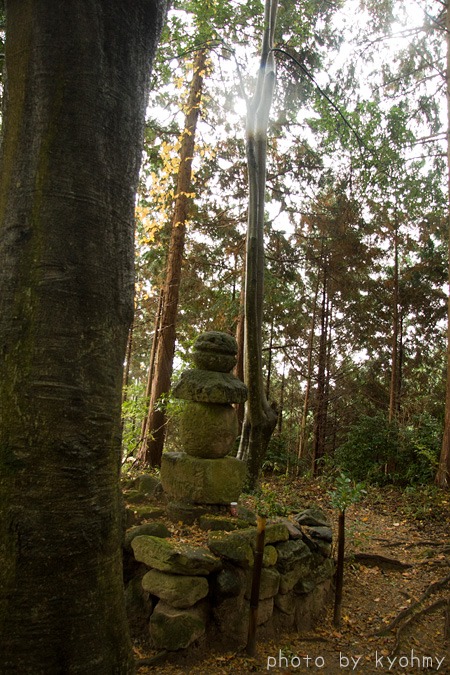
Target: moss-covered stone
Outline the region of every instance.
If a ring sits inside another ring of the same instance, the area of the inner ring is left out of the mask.
[[[282,594],[290,593],[301,580],[304,582],[311,580],[311,566],[313,559],[312,554],[310,557],[298,560],[293,563],[289,570],[281,573],[280,579],[279,592]]]
[[[237,345],[236,339],[231,335],[217,331],[209,331],[200,335],[194,343],[192,357],[197,368],[228,373],[236,366]]]
[[[180,649],[186,648],[205,633],[206,627],[206,620],[203,608],[179,609],[173,607],[162,601],[160,601],[157,605],[150,619],[149,627],[151,639],[154,646],[158,649],[166,649],[170,651],[176,651]]]
[[[247,388],[243,382],[230,373],[217,372],[208,370],[193,369],[183,371],[178,382],[174,385],[173,394],[176,398],[192,401],[221,404],[240,403],[244,403],[247,398]]]
[[[142,586],[144,590],[158,597],[176,608],[186,608],[191,607],[208,594],[209,587],[207,579],[202,576],[187,576],[170,574],[153,569],[146,573],[142,579]]]
[[[216,601],[225,598],[237,597],[246,588],[246,576],[244,571],[234,566],[230,565],[219,572],[214,580],[213,591],[214,600]]]
[[[144,504],[142,505],[133,505],[131,508],[135,515],[135,521],[140,522],[144,520],[150,520],[159,518],[165,515],[165,511],[164,508]]]
[[[125,501],[129,504],[141,504],[147,500],[147,496],[137,490],[133,489],[128,491],[124,493],[124,497]]]
[[[148,566],[163,572],[186,575],[207,575],[212,572],[220,570],[222,566],[221,561],[207,549],[202,547],[195,547],[181,542],[177,542],[152,536],[142,535],[134,538],[131,544],[134,552],[135,558]]]
[[[306,563],[313,559],[311,552],[307,545],[301,540],[290,540],[279,543],[276,548],[278,553],[277,568],[283,574],[290,571],[299,564],[299,561]]]
[[[270,523],[266,526],[265,533],[265,537],[264,541],[265,545],[268,545],[280,542],[286,542],[289,538],[289,532],[286,526],[282,523]],[[256,527],[247,528],[239,531],[241,536],[245,537],[254,550],[256,546],[257,532]]]
[[[185,453],[170,452],[162,454],[161,479],[165,491],[169,496],[178,500],[202,504],[228,504],[233,501],[237,501],[241,493],[246,475],[246,467],[245,463],[233,457],[226,457],[219,459],[202,459],[190,456]]]
[[[138,476],[136,480],[137,489],[142,493],[151,497],[155,496],[155,493],[157,493],[161,486],[160,480],[155,477],[148,474],[143,474]]]
[[[137,536],[144,535],[166,538],[172,536],[166,525],[161,522],[155,521],[135,526],[127,530],[124,541],[125,548],[130,548],[132,540]]]
[[[236,412],[232,405],[226,404],[203,403],[192,401],[185,401],[180,416],[180,433],[182,445],[185,452],[194,457],[209,458],[221,458],[229,453],[238,435],[238,422]]]
[[[314,526],[322,526],[329,527],[329,523],[327,517],[323,511],[317,507],[311,507],[294,516],[296,521],[297,521],[299,525]]]
[[[241,536],[240,532],[233,532],[228,534],[217,532],[212,532],[208,539],[208,546],[213,553],[243,567],[249,567],[253,565],[254,559],[253,551],[247,537]]]
[[[204,530],[215,531],[234,531],[240,529],[244,529],[248,527],[248,523],[236,517],[206,514],[199,517],[199,527]]]
[[[273,597],[278,593],[280,582],[280,574],[276,569],[263,567],[261,571],[259,599],[262,600]],[[248,574],[247,585],[245,597],[249,599],[251,595],[251,591],[253,576],[253,569]]]
[[[270,567],[275,566],[278,558],[278,554],[276,549],[273,545],[269,545],[264,547],[263,562],[263,567]]]

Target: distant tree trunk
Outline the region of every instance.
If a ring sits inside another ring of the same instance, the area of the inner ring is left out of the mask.
[[[399,364],[399,270],[398,241],[398,225],[396,221],[394,228],[394,258],[392,316],[392,339],[391,362],[390,394],[389,405],[389,416],[388,414],[389,423],[391,423],[396,419],[398,406]]]
[[[450,294],[448,299],[447,352],[447,366],[446,389],[445,415],[443,439],[438,469],[435,480],[437,485],[443,488],[450,488]],[[447,156],[448,200],[449,200],[447,217],[450,233],[450,12],[447,7],[446,18],[446,36],[447,58],[446,83],[447,119]],[[449,269],[449,284],[450,282],[450,234],[448,251]]]
[[[270,406],[265,395],[262,368],[262,332],[263,310],[264,268],[264,236],[267,126],[275,82],[274,60],[271,51],[276,20],[277,0],[265,0],[265,26],[259,71],[255,93],[247,108],[246,146],[249,181],[249,201],[246,258],[245,311],[245,324],[244,379],[249,391],[238,456],[247,461],[249,488],[255,487],[271,435],[276,425],[277,415]]]
[[[146,426],[146,433],[139,455],[139,463],[143,465],[159,466],[164,446],[166,427],[166,414],[161,399],[170,390],[176,339],[176,326],[186,227],[191,201],[190,193],[192,188],[192,164],[195,142],[196,129],[200,111],[200,105],[207,58],[206,50],[199,50],[195,56],[180,153],[180,162],[177,179],[177,184],[168,256],[159,334],[156,348],[155,363],[150,395],[148,420]]]
[[[272,353],[273,347],[274,325],[274,319],[272,314],[270,326],[269,342],[268,351],[268,361],[266,381],[266,390],[265,392],[267,400],[269,400],[270,394],[270,388],[272,372]]]
[[[322,288],[321,317],[321,324],[319,341],[318,369],[314,421],[314,437],[311,469],[314,476],[318,471],[318,463],[320,459],[324,454],[325,450],[326,419],[327,405],[326,389],[327,375],[328,330],[329,312],[328,283],[328,271],[326,261],[324,261]]]
[[[305,392],[301,418],[297,452],[297,457],[299,461],[304,457],[306,448],[306,433],[307,419],[309,408],[310,394],[312,377],[313,363],[313,355],[317,307],[317,303],[320,286],[320,277],[318,274],[315,290],[308,345],[307,371]],[[297,475],[298,475],[300,467],[298,463]]]
[[[285,374],[286,362],[286,358],[283,359],[282,377],[281,379],[280,396],[278,412],[278,419],[277,428],[278,434],[281,434],[283,429],[284,408],[285,402],[285,382],[286,378]]]
[[[163,289],[161,289],[159,294],[157,307],[154,324],[153,335],[148,368],[145,395],[145,399],[149,400],[151,392],[155,363],[157,346],[159,338],[161,323],[161,315],[163,303]],[[148,409],[147,413],[142,421],[138,456],[142,451],[145,452],[145,447],[147,435],[147,428],[149,424],[149,416],[152,409]]]
[[[7,22],[5,111],[0,174],[0,631],[1,673],[60,675],[66,673],[105,675],[133,673],[134,666],[125,613],[122,576],[122,508],[119,488],[122,379],[127,337],[133,313],[134,201],[140,163],[151,64],[164,16],[165,1],[77,0],[58,2],[47,0],[7,0]]]
[[[245,311],[244,307],[245,291],[245,258],[244,263],[243,276],[239,301],[239,310],[236,328],[236,339],[238,348],[237,359],[237,363],[234,371],[236,376],[243,381],[244,379],[244,336],[245,330],[244,319]],[[245,411],[245,404],[238,404],[236,406],[239,428],[242,428]]]
[[[129,384],[131,361],[133,341],[133,323],[129,330],[126,349],[125,361],[125,365],[123,373],[122,388],[122,402],[125,402],[127,399],[127,388]]]

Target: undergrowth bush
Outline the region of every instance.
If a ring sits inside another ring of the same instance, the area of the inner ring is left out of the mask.
[[[424,484],[433,480],[438,464],[441,439],[441,426],[439,421],[426,413],[415,416],[406,424],[389,423],[385,414],[379,413],[373,416],[362,416],[349,430],[346,442],[337,449],[334,458],[334,463],[355,480],[366,480],[372,483],[383,484],[388,482],[402,484]]]

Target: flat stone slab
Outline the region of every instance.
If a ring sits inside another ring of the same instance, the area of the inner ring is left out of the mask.
[[[221,404],[242,403],[246,401],[247,397],[247,387],[243,382],[230,373],[216,372],[203,369],[193,369],[183,371],[178,381],[173,388],[173,394],[175,398],[206,403],[217,403]]]
[[[209,587],[207,579],[202,576],[188,576],[171,574],[152,569],[143,576],[142,581],[142,586],[144,590],[158,597],[171,605],[172,607],[184,609],[191,607],[208,594]]]
[[[228,534],[223,532],[211,532],[208,538],[208,546],[213,553],[226,559],[240,566],[245,568],[253,566],[254,562],[254,554],[247,537],[240,535],[239,531]]]
[[[143,535],[154,536],[162,538],[167,538],[171,536],[171,534],[166,525],[161,522],[155,521],[132,527],[126,531],[124,541],[124,547],[131,550],[131,543],[135,537]]]
[[[316,507],[312,507],[303,511],[295,516],[294,518],[300,526],[310,526],[329,527],[330,525],[326,516],[322,510]]]
[[[233,457],[226,457],[218,459],[202,459],[191,456],[185,453],[172,452],[170,453],[163,453],[161,467],[161,481],[165,492],[172,498],[176,500],[200,504],[228,504],[233,501],[237,501],[242,491],[246,475],[246,467],[245,463]]]
[[[212,572],[219,571],[222,567],[221,561],[207,549],[202,547],[196,547],[180,542],[171,541],[152,536],[142,535],[134,538],[131,544],[136,560],[162,572],[166,572],[190,576],[207,575]]]

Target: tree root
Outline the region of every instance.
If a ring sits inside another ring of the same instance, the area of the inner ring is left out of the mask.
[[[440,602],[439,606],[450,602],[450,600],[448,599],[439,600],[428,607],[423,608],[422,606],[425,600],[446,586],[450,581],[450,574],[442,579],[431,583],[417,601],[408,607],[402,609],[392,621],[385,627],[371,634],[371,636],[384,636],[395,628],[404,620],[408,618],[404,625],[409,625],[416,616],[418,617],[436,609],[435,605]],[[402,631],[404,626],[402,626],[398,631],[397,635]]]
[[[396,570],[400,571],[411,568],[413,565],[409,563],[404,563],[399,560],[376,554],[368,553],[356,553],[348,557],[348,559],[368,567],[377,566],[385,570]]]
[[[397,630],[395,643],[391,651],[391,656],[396,654],[400,646],[401,637],[406,630],[421,617],[434,612],[442,607],[446,608],[444,616],[445,624],[444,635],[444,639],[446,639],[447,619],[450,608],[450,598],[442,598],[427,606],[418,611],[407,619]]]

